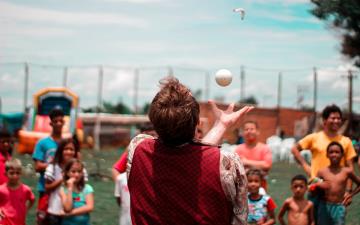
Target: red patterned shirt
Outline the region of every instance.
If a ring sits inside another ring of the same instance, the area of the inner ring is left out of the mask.
[[[193,143],[173,148],[166,147],[158,140],[143,134],[134,138],[130,143],[127,164],[127,170],[131,202],[132,220],[134,224],[150,224],[155,221],[160,224],[246,224],[247,218],[247,181],[244,168],[239,158],[236,154],[222,152],[216,147]]]

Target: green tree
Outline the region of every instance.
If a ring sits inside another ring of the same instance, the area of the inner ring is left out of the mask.
[[[299,108],[304,111],[309,111],[310,112],[314,111],[314,108],[311,106],[307,105],[303,105]]]
[[[239,103],[243,103],[247,104],[258,105],[258,103],[257,99],[253,96],[248,96],[250,97],[246,97],[244,100],[240,100]]]
[[[120,114],[132,114],[132,110],[130,108],[120,101],[118,103],[114,104],[113,104],[110,102],[104,101],[102,107],[100,107],[99,112],[103,113]],[[95,106],[93,107],[83,108],[82,111],[86,113],[93,113],[97,112],[97,106]]]
[[[196,100],[200,101],[200,100],[202,96],[202,90],[200,89],[195,90],[194,92],[192,92],[194,97],[195,97]]]
[[[148,114],[150,107],[150,103],[145,103],[141,110],[141,113],[145,115]]]
[[[108,113],[117,114],[132,114],[132,112],[130,108],[120,101],[118,103],[114,104],[110,103],[112,102],[107,102],[105,100],[103,104],[104,112]]]
[[[97,106],[92,106],[94,107],[82,108],[82,112],[87,113],[93,113],[97,112]],[[103,112],[105,111],[101,108],[100,107],[99,112]]]
[[[310,0],[315,6],[311,11],[312,14],[321,20],[325,21],[332,27],[340,31],[342,36],[341,49],[342,54],[343,54],[354,60],[357,67],[360,67],[360,0]]]

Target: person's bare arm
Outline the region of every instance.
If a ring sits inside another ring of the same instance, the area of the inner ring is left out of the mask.
[[[286,224],[283,217],[284,217],[285,213],[288,211],[289,207],[289,200],[287,199],[282,206],[279,212],[278,217],[279,223],[282,225],[286,225]]]
[[[309,224],[311,225],[315,225],[314,216],[314,206],[312,202],[309,202],[310,206],[309,210],[308,211]]]
[[[346,189],[344,195],[344,199],[343,204],[346,206],[350,205],[352,201],[352,193],[353,183],[352,179],[347,179],[346,184]],[[348,166],[353,172],[354,170],[354,164],[353,160],[346,160],[345,164],[346,164],[347,168]]]
[[[241,109],[237,111],[234,112],[234,103],[230,104],[228,108],[224,111],[219,109],[216,105],[214,101],[210,100],[209,99],[209,103],[211,107],[213,113],[215,117],[215,121],[213,126],[210,130],[202,140],[202,142],[213,145],[218,145],[220,142],[226,130],[230,127],[235,124],[248,112],[254,108],[255,107],[249,106],[245,106]]]
[[[275,215],[274,210],[270,210],[272,211],[268,211],[268,217],[269,217],[267,221],[261,225],[271,225],[275,224],[276,220],[275,219]]]
[[[315,186],[324,190],[329,189],[330,187],[330,182],[324,179],[324,169],[320,169],[322,170],[318,171],[317,176],[318,177],[322,179],[324,181],[313,184],[311,185],[315,185]]]
[[[311,170],[310,166],[303,157],[300,153],[301,150],[302,152],[302,149],[299,144],[295,144],[292,148],[291,151],[295,159],[303,168],[306,174],[309,176],[311,175]]]
[[[315,185],[320,188],[325,190],[330,188],[330,182],[328,181],[322,181],[324,182],[316,183]]]
[[[63,207],[65,212],[68,213],[72,210],[73,201],[72,200],[72,194],[74,186],[74,178],[70,178],[66,183],[67,189],[67,193],[62,189],[60,192],[60,196],[62,201]]]
[[[357,186],[353,191],[351,194],[351,196],[353,196],[359,193],[360,191],[360,186]]]
[[[94,210],[94,197],[93,193],[88,193],[90,194],[87,194],[85,199],[86,203],[86,205],[82,206],[81,207],[72,209],[68,214],[65,215],[72,216],[79,215],[89,213]]]
[[[120,173],[118,170],[113,167],[112,170],[112,177],[114,182],[116,182],[116,179],[117,177]]]
[[[35,200],[33,199],[29,199],[31,200],[28,200],[26,208],[27,208],[27,211],[29,211],[32,207],[34,204]]]
[[[67,213],[71,211],[72,207],[72,191],[68,190],[68,193],[63,192],[65,191],[60,191],[60,197],[63,205],[64,211],[65,212]]]
[[[45,171],[47,166],[48,166],[48,163],[43,162],[38,160],[34,160],[35,165],[33,166],[36,168],[34,168],[36,172],[43,172]]]
[[[354,164],[353,160],[346,160],[346,166],[349,167],[353,172],[354,170]],[[349,191],[347,192],[351,192],[352,188],[352,180],[350,179],[349,178],[347,182],[346,189]]]
[[[352,196],[353,196],[360,192],[360,177],[356,176],[353,170],[349,170],[348,178],[349,177],[350,179],[348,180],[352,180],[355,184],[356,182],[357,187],[355,188],[353,192],[351,192],[350,196],[348,196],[344,197],[344,199],[343,204],[346,205],[347,205],[347,204],[349,200],[349,197],[351,200]]]
[[[255,167],[257,168],[265,171],[269,171],[271,168],[272,164],[267,162],[268,161],[262,161],[250,160],[243,157],[241,159],[243,162],[245,166],[251,167]]]
[[[54,181],[51,181],[47,179],[45,181],[45,190],[48,192],[52,191],[58,187],[61,186],[61,185],[63,181],[63,179],[59,179]]]
[[[119,174],[126,172],[127,161],[128,153],[128,145],[127,147],[118,160],[113,166],[112,169],[112,173],[113,181],[116,182],[116,179]]]

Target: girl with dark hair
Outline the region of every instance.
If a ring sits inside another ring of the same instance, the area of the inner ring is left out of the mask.
[[[265,224],[270,225],[275,224],[275,216],[274,212],[276,205],[272,198],[268,195],[262,195],[259,191],[262,182],[263,176],[263,172],[258,169],[251,168],[247,171],[248,187],[248,203],[249,211],[247,220],[248,224]]]
[[[70,138],[61,141],[58,146],[53,162],[48,165],[45,172],[45,191],[50,194],[49,199],[48,213],[46,216],[46,224],[57,225],[61,225],[64,212],[61,200],[59,194],[61,185],[63,182],[63,170],[67,162],[75,158],[79,158],[79,149],[77,143],[74,139]],[[86,170],[84,172],[87,181],[87,175]]]
[[[64,166],[64,179],[65,187],[62,187],[60,191],[60,195],[64,210],[66,216],[63,218],[62,225],[71,225],[75,224],[80,225],[90,225],[90,212],[93,210],[94,206],[93,188],[88,184],[85,183],[84,172],[84,167],[82,163],[79,159],[72,159]]]

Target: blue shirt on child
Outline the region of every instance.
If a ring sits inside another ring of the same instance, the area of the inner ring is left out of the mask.
[[[250,198],[250,195],[248,195],[248,207],[249,211],[248,216],[248,223],[252,224],[253,223],[257,224],[260,221],[264,222],[267,221],[269,211],[273,211],[276,207],[275,203],[269,195],[261,195],[259,199],[254,200]]]
[[[42,162],[49,163],[53,160],[58,145],[56,141],[51,137],[50,136],[42,139],[38,141],[35,147],[32,157],[34,160],[38,160]],[[45,183],[44,172],[40,172],[40,177],[37,186],[38,191],[41,192],[45,192]]]
[[[86,205],[86,196],[89,194],[94,192],[93,187],[86,183],[82,191],[78,193],[73,191],[72,193],[73,207],[74,208],[78,208]],[[89,225],[90,223],[90,217],[89,213],[85,213],[85,214],[67,217],[64,217],[63,222],[62,220],[62,225],[75,225],[73,224],[80,225]],[[65,186],[64,188],[64,193],[67,194],[68,192],[67,188]]]

